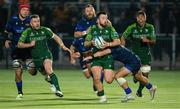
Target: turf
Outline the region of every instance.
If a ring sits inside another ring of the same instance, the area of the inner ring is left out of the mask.
[[[124,94],[123,90],[119,87],[115,81],[111,84],[104,83],[105,92],[108,99],[108,103],[104,104],[98,103],[98,98],[92,89],[92,79],[86,79],[83,75],[80,70],[54,70],[59,79],[60,84],[64,94],[64,98],[59,98],[54,95],[51,91],[48,83],[44,81],[44,77],[40,74],[33,76],[30,75],[25,71],[23,75],[23,80],[24,88],[23,86],[24,95],[22,100],[14,100],[17,94],[15,85],[14,80],[14,74],[13,70],[5,70],[1,69],[0,72],[0,109],[68,109],[66,108],[73,109],[112,109],[116,108],[121,109],[180,109],[180,86],[179,88],[180,80],[180,71],[152,71],[150,76],[152,83],[157,85],[158,89],[155,98],[155,100],[151,101],[150,100],[149,92],[145,88],[143,91],[143,98],[136,97],[136,100],[125,103],[121,103],[120,101]],[[133,91],[134,95],[139,84],[134,84],[131,77],[127,77],[129,84]]]

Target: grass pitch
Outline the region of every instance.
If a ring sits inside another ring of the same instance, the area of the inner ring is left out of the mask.
[[[57,74],[61,88],[64,94],[64,98],[59,98],[54,95],[51,91],[48,83],[44,81],[44,77],[39,73],[38,75],[34,76],[29,75],[26,71],[24,71],[23,78],[23,87],[24,95],[22,100],[16,100],[17,93],[15,84],[14,79],[14,74],[13,70],[5,70],[1,69],[0,72],[0,109],[113,109],[117,108],[118,109],[180,109],[180,71],[152,71],[150,77],[152,83],[157,85],[158,89],[154,100],[150,102],[150,97],[149,93],[145,88],[143,91],[143,98],[136,97],[136,100],[125,103],[121,103],[121,99],[124,95],[123,91],[118,85],[115,80],[112,84],[106,84],[104,81],[104,87],[106,95],[108,99],[108,103],[104,104],[98,103],[98,98],[92,89],[92,79],[86,79],[80,70],[55,70],[56,75]],[[133,91],[134,96],[138,85],[139,84],[134,84],[131,77],[126,78],[129,82],[129,84]]]

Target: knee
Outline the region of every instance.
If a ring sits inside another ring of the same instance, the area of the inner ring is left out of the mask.
[[[139,71],[138,73],[134,75],[137,80],[140,80],[142,76],[142,75]]]
[[[106,80],[106,83],[111,84],[113,81],[113,79],[110,79]]]
[[[48,75],[49,74],[53,73],[52,67],[50,66],[45,66],[45,71]]]
[[[121,86],[127,82],[126,79],[125,79],[121,77],[116,79],[120,86]]]
[[[122,78],[124,77],[122,76],[117,73],[114,77],[115,79]]]

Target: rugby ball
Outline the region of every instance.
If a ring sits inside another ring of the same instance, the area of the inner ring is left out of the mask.
[[[101,37],[97,37],[94,39],[95,47],[99,49],[102,49],[104,45],[104,41],[105,42],[103,38],[100,36]]]

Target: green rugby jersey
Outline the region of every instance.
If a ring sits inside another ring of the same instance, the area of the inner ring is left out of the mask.
[[[88,41],[90,41],[97,37],[101,37],[107,42],[111,42],[115,39],[118,39],[118,34],[114,28],[113,26],[108,26],[103,28],[99,28],[97,25],[93,25],[90,29],[89,33],[87,35],[85,40]],[[96,47],[95,51],[99,50],[97,48]]]
[[[19,40],[19,42],[28,43],[29,43],[34,40],[36,41],[34,48],[33,46],[32,49],[31,54],[34,60],[35,59],[41,59],[42,57],[46,57],[47,53],[50,54],[48,53],[52,54],[51,53],[49,49],[47,44],[47,40],[51,39],[53,36],[53,32],[49,28],[41,26],[40,29],[36,30],[31,28],[27,28],[22,34]]]
[[[156,41],[155,31],[154,30],[154,26],[148,23],[145,24],[144,27],[140,27],[137,23],[135,23],[131,25],[127,27],[127,28],[123,34],[121,35],[126,39],[131,40],[131,47],[132,51],[136,53],[140,58],[142,62],[142,64],[150,64],[151,58],[150,49],[150,45],[142,42],[142,37],[148,37],[146,38],[152,40]]]

